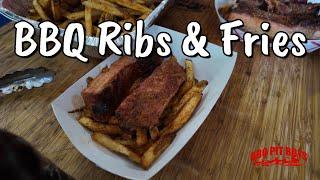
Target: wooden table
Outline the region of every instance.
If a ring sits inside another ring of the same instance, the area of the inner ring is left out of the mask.
[[[237,43],[235,50],[240,52],[231,78],[220,99],[203,125],[181,152],[159,173],[153,178],[158,179],[168,179],[172,178],[183,179],[238,179],[242,178],[293,179],[320,179],[320,51],[316,52],[301,58],[289,57],[283,60],[272,55],[268,57],[262,56],[256,46],[253,59],[247,59],[243,54],[243,44]],[[67,58],[62,54],[50,59],[45,59],[37,54],[27,59],[18,58],[14,53],[14,26],[10,24],[0,30],[0,76],[14,71],[32,67],[44,66],[57,72],[56,81],[41,88],[14,94],[0,99],[0,127],[22,136],[44,155],[77,179],[105,179],[117,177],[97,167],[78,152],[70,142],[56,120],[51,108],[50,103],[68,87],[98,63],[98,61],[91,59],[87,65],[76,60]],[[192,10],[176,5],[174,10],[170,10],[159,24],[178,31],[186,32],[186,25],[193,20],[197,20],[202,24],[203,32],[208,38],[210,42],[221,44],[220,39],[219,23],[216,15],[209,0],[196,1],[201,5],[199,10]],[[270,167],[254,167],[249,156],[250,152],[263,147],[268,147],[273,145],[289,146],[306,150],[310,157],[305,166],[295,167],[274,166]]]

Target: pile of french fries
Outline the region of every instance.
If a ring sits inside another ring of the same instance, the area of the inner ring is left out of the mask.
[[[102,22],[110,20],[115,21],[122,25],[126,22],[132,22],[134,25],[137,19],[145,19],[152,11],[156,7],[160,1],[156,0],[33,0],[33,9],[29,9],[28,18],[38,21],[45,21],[49,20],[55,22],[60,28],[65,29],[69,23],[74,22],[78,22],[82,23],[86,30],[86,36],[99,36],[100,34],[99,28],[97,26]]]
[[[185,68],[187,80],[182,86],[179,91],[165,111],[162,117],[163,124],[149,129],[138,129],[131,131],[123,129],[119,126],[119,122],[117,118],[113,117],[109,120],[108,124],[105,124],[94,121],[91,117],[91,112],[84,108],[78,121],[84,127],[93,132],[92,137],[93,140],[110,150],[126,156],[135,163],[140,164],[143,168],[148,169],[152,164],[165,150],[172,142],[178,130],[182,128],[188,121],[197,107],[202,98],[203,94],[202,94],[208,83],[207,81],[201,81],[199,82],[195,79],[192,61],[186,60],[185,63]],[[173,57],[174,60],[177,60]]]

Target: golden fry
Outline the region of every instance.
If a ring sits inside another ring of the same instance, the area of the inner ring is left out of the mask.
[[[126,22],[130,22],[131,23],[135,26],[136,22],[133,18],[128,18],[130,19],[126,19],[118,22],[120,26],[122,26],[123,27]]]
[[[136,142],[132,140],[126,140],[120,139],[116,139],[115,141],[125,146],[135,146],[136,144]]]
[[[73,21],[68,19],[66,20],[62,23],[61,22],[58,26],[60,27],[58,28],[65,29],[66,29],[68,25]]]
[[[86,128],[94,132],[96,132],[108,134],[113,135],[117,135],[122,133],[122,130],[117,126],[113,125],[109,125],[96,122],[89,118],[85,117],[81,117],[78,122]]]
[[[194,78],[194,74],[193,69],[192,62],[187,60],[186,62],[185,60],[186,72],[187,80],[180,89],[177,95],[178,98],[180,98],[188,91],[192,88],[195,82]]]
[[[149,13],[145,13],[147,14],[144,14],[137,19],[145,20],[149,15]]]
[[[176,132],[189,120],[197,106],[201,100],[202,96],[201,94],[197,94],[191,98],[188,102],[182,109],[177,116],[173,121],[169,123],[169,125],[164,128],[161,132],[161,136],[171,134]]]
[[[142,129],[141,130],[140,128],[136,130],[136,144],[139,146],[145,145],[148,141],[147,133],[146,130]]]
[[[197,94],[201,94],[204,90],[205,88],[208,84],[208,82],[206,81],[201,81],[198,83],[189,90],[181,99],[177,105],[172,108],[172,111],[175,112],[179,112],[182,108],[193,96]]]
[[[116,8],[112,6],[109,6],[102,2],[103,1],[95,2],[86,1],[82,2],[83,5],[89,8],[91,8],[99,10],[104,12],[109,13],[116,16],[123,17],[124,17],[124,14]]]
[[[192,61],[188,60],[187,61],[186,59],[185,64],[187,79],[187,83],[188,81],[191,85],[192,83],[192,87],[195,83],[195,80],[193,66]]]
[[[136,3],[144,5],[146,4],[146,0],[135,0],[134,3]]]
[[[136,3],[135,3],[130,0],[108,0],[108,1],[119,5],[125,7],[129,9],[132,9],[138,11],[142,13],[149,13],[153,10],[143,5]]]
[[[133,138],[133,134],[132,136],[131,132],[124,132],[121,134],[121,138],[125,140],[132,140]]]
[[[77,20],[85,18],[85,10],[81,11],[75,12],[70,13],[72,12],[64,12],[63,15],[64,17],[70,20]]]
[[[203,80],[199,82],[196,82],[198,83],[194,86],[196,87],[193,87],[193,91],[195,92],[202,93],[208,84],[208,81],[207,80]]]
[[[91,36],[92,34],[93,29],[92,22],[92,8],[90,7],[85,7],[85,20],[86,34],[87,36]]]
[[[41,18],[41,19],[45,20],[49,20],[49,18],[43,9],[40,5],[37,0],[33,0],[33,5],[36,11],[39,15]]]
[[[51,7],[53,18],[55,21],[59,21],[61,18],[62,17],[61,12],[61,6],[60,8],[61,3],[60,0],[51,0]]]
[[[141,162],[141,157],[137,154],[125,146],[117,142],[112,139],[107,135],[99,133],[93,133],[92,138],[95,141],[108,149],[126,156],[134,162],[139,163]]]
[[[141,164],[143,168],[148,169],[151,165],[165,150],[170,145],[173,140],[175,136],[176,135],[167,135],[169,136],[164,136],[160,138],[160,139],[150,146],[148,150],[144,153],[141,159]]]
[[[106,13],[102,13],[100,16],[98,23],[98,25],[104,21],[105,19],[105,17]],[[99,27],[96,32],[96,37],[99,37],[101,29]]]
[[[37,0],[38,4],[44,9],[46,10],[50,8],[50,0]]]
[[[156,140],[159,136],[160,133],[158,128],[157,127],[153,127],[149,129],[149,133],[151,137],[152,140]]]
[[[119,125],[119,121],[116,117],[112,117],[110,118],[108,123],[114,125]]]
[[[186,69],[187,81],[181,88],[178,93],[175,97],[170,106],[171,107],[167,109],[164,120],[164,124],[166,125],[172,121],[177,115],[185,105],[193,96],[197,94],[201,94],[205,88],[208,84],[208,82],[206,81],[201,81],[195,85],[196,81],[194,77],[193,67],[192,66],[192,62],[187,60],[186,63]],[[191,86],[191,88],[188,87]]]
[[[41,16],[40,18],[39,14],[31,14],[27,16],[27,18],[32,19],[36,21],[37,21],[41,20]]]
[[[144,13],[131,9],[125,8],[121,8],[122,11],[131,16],[140,16]]]

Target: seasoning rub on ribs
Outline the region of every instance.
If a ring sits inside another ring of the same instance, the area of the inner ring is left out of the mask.
[[[120,59],[114,63],[107,69],[103,71],[89,84],[87,88],[82,91],[82,96],[84,100],[86,106],[92,113],[94,120],[102,122],[107,122],[110,117],[114,115],[115,110],[119,105],[123,99],[127,96],[131,87],[137,79],[149,74],[163,61],[158,55],[154,55],[147,59],[136,60],[135,58],[126,56]]]
[[[142,82],[130,95],[125,98],[116,111],[116,116],[119,120],[122,127],[129,128],[147,128],[159,125],[160,118],[163,113],[171,100],[177,93],[179,89],[186,79],[185,70],[174,60],[169,60],[164,62],[158,67],[154,71],[151,75]]]

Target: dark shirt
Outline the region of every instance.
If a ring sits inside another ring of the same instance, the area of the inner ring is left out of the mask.
[[[8,23],[9,21],[10,23],[10,20],[1,15],[0,16],[0,26],[2,26]]]

